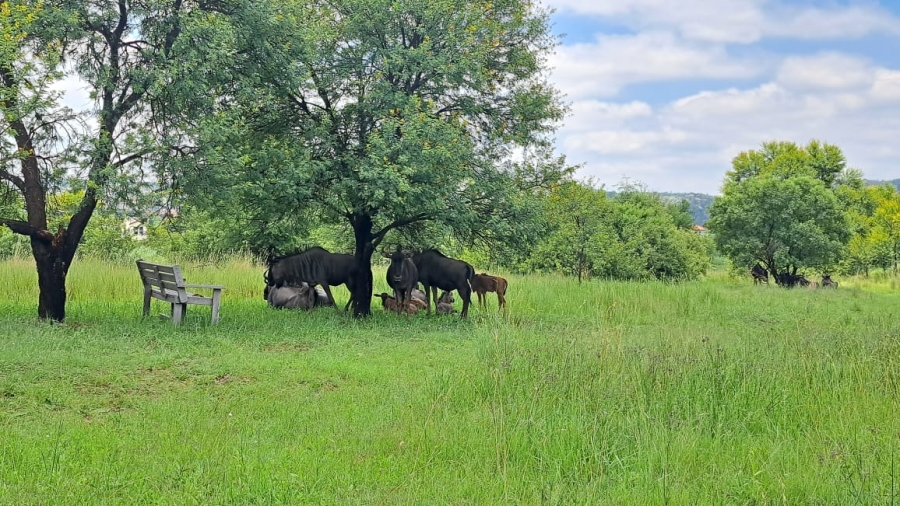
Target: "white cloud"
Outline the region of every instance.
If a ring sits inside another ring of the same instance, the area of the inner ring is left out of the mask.
[[[572,99],[589,96],[614,96],[627,84],[688,78],[743,79],[758,75],[763,67],[759,62],[734,61],[722,47],[688,43],[669,33],[652,32],[632,35],[599,36],[595,43],[584,43],[560,47],[551,60],[555,83]]]
[[[547,4],[563,12],[591,15],[616,21],[635,30],[671,30],[690,40],[725,43],[752,43],[765,38],[789,38],[811,40],[822,40],[856,38],[872,33],[900,34],[900,18],[875,5],[833,5],[829,7],[793,6],[784,1],[762,0],[547,0]]]
[[[805,91],[820,90],[836,90],[859,89],[871,84],[874,78],[875,68],[867,61],[855,56],[837,53],[823,53],[813,56],[787,57],[780,67],[776,78],[778,82],[792,89]]]
[[[560,147],[573,163],[585,162],[581,175],[591,176],[608,185],[614,185],[625,176],[646,183],[652,190],[718,192],[732,158],[742,151],[759,148],[760,143],[771,140],[786,140],[804,144],[813,139],[835,144],[842,148],[851,166],[861,168],[868,178],[889,179],[900,177],[900,96],[900,71],[874,66],[866,60],[845,55],[823,54],[786,61],[767,83],[751,87],[701,91],[657,107],[634,107],[627,103],[603,102],[601,107],[590,101],[573,104],[573,121],[560,131]],[[605,120],[596,128],[587,128],[590,120],[606,112]],[[816,68],[829,70],[817,81]],[[643,114],[626,114],[631,109],[640,110]],[[578,104],[595,104],[581,109]],[[837,78],[827,77],[829,73],[839,74]]]

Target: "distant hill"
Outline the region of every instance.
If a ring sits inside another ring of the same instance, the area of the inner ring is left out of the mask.
[[[659,194],[663,201],[676,202],[683,200],[687,200],[689,204],[689,210],[695,225],[703,225],[707,222],[709,217],[708,212],[710,206],[716,196],[699,193],[674,193],[660,192]]]
[[[864,181],[867,185],[872,186],[883,185],[881,184],[887,183],[891,184],[900,190],[900,179],[886,180],[868,180],[868,179]]]

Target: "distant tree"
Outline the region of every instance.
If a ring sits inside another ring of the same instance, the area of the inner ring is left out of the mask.
[[[687,229],[691,221],[684,204],[665,204],[658,195],[639,186],[631,185],[607,199],[605,190],[595,188],[589,183],[570,182],[560,186],[548,196],[547,213],[550,229],[532,254],[531,264],[534,268],[560,271],[578,277],[579,281],[586,276],[628,280],[682,280],[696,278],[709,267],[708,247],[705,239]]]
[[[546,214],[551,230],[532,253],[531,264],[535,268],[561,271],[576,277],[580,283],[584,277],[595,275],[603,250],[614,241],[611,225],[611,206],[607,199],[603,190],[594,188],[590,182],[569,181],[558,186],[547,196]]]
[[[718,247],[734,264],[748,266],[760,261],[779,282],[779,274],[785,272],[793,274],[804,268],[829,269],[841,259],[851,234],[844,209],[835,193],[846,167],[845,159],[837,147],[813,141],[804,148],[785,142],[764,143],[761,149],[742,153],[735,157],[732,170],[726,174],[722,197],[717,197],[711,208],[709,227],[714,233]]]
[[[369,315],[372,289],[371,254],[391,231],[430,222],[471,242],[524,241],[534,234],[528,231],[536,211],[534,192],[559,180],[567,171],[547,155],[552,133],[566,111],[556,90],[547,82],[546,59],[557,42],[549,27],[549,12],[529,0],[499,0],[494,2],[385,0],[343,0],[319,2],[261,0],[242,4],[229,13],[231,35],[217,39],[231,45],[229,73],[211,69],[205,86],[212,91],[209,102],[185,108],[187,125],[197,136],[203,170],[186,170],[180,181],[206,207],[218,202],[235,203],[233,215],[265,232],[267,223],[287,214],[303,216],[305,223],[346,223],[352,231],[358,267],[352,305],[356,316]],[[534,157],[542,163],[504,163],[524,147],[526,161]]]

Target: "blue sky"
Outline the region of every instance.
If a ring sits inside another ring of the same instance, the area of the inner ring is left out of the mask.
[[[787,140],[803,144],[815,139],[841,146],[851,167],[859,168],[869,179],[900,179],[900,0],[836,1],[784,0],[543,0],[544,4],[556,10],[552,18],[555,32],[566,36],[550,60],[552,80],[565,95],[573,110],[558,134],[558,148],[572,164],[583,164],[578,174],[613,189],[623,180],[639,182],[656,191],[717,193],[732,158],[769,140]]]

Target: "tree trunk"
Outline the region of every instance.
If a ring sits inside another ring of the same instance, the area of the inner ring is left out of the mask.
[[[351,221],[354,230],[356,249],[355,247],[356,269],[352,276],[351,305],[354,317],[361,318],[371,315],[371,303],[373,295],[373,277],[371,267],[371,260],[374,249],[372,233],[372,221],[370,216],[364,215],[355,215]]]
[[[38,277],[39,293],[38,316],[42,319],[47,319],[60,322],[65,320],[66,290],[66,279],[69,263],[62,249],[37,239],[32,238],[32,253],[36,263]]]

